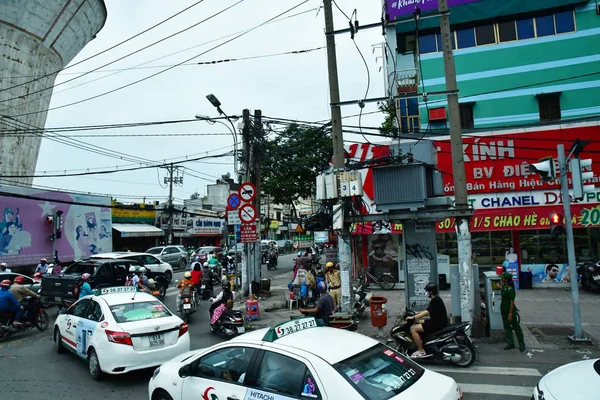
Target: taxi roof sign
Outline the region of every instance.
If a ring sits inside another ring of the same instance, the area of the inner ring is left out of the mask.
[[[269,329],[263,338],[263,341],[269,342],[273,342],[278,339],[285,336],[304,330],[314,328],[318,326],[323,326],[313,317],[305,317],[285,322],[275,325]]]
[[[137,291],[137,287],[133,286],[119,286],[117,287],[110,287],[102,288],[98,290],[98,295],[102,295],[118,293],[132,293]]]

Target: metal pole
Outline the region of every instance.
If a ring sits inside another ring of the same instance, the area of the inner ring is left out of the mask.
[[[248,109],[243,109],[243,121],[244,125],[242,133],[243,141],[243,175],[243,180],[248,182],[250,166],[250,113]],[[242,264],[241,268],[242,272],[242,291],[244,296],[251,294],[251,279],[249,275],[249,248],[248,243],[244,243],[242,254]]]
[[[330,100],[332,123],[333,161],[335,173],[337,174],[345,168],[345,153],[343,141],[342,122],[341,117],[340,98],[336,51],[335,46],[335,39],[334,35],[326,35]],[[338,236],[338,255],[339,259],[342,283],[342,306],[345,312],[351,312],[352,308],[352,285],[350,284],[352,263],[349,245],[350,237],[348,224],[343,224],[342,234]],[[324,0],[325,32],[333,32],[334,28],[332,5],[332,0]],[[343,201],[342,203],[342,215],[345,215]]]
[[[263,135],[262,128],[262,114],[261,110],[254,110],[254,132],[252,146],[251,146],[253,154],[253,167],[254,183],[256,191],[254,203],[260,221],[261,209],[261,177],[262,155],[262,139]],[[260,283],[261,277],[261,242],[260,240],[251,244],[253,249],[254,261],[253,279]],[[260,231],[260,224],[256,229]]]
[[[438,8],[440,15],[440,22],[446,86],[448,93],[448,113],[450,124],[450,131],[453,171],[455,204],[455,209],[468,209],[468,200],[465,169],[463,154],[463,147],[456,75],[452,46],[452,38],[448,5],[447,0],[438,0]],[[474,295],[479,292],[479,288],[473,288],[472,259],[472,245],[468,218],[462,217],[456,217],[456,224],[461,294],[461,313],[462,321],[472,321],[473,334],[481,335],[479,307],[475,307]]]
[[[169,196],[168,203],[169,223],[168,236],[167,240],[167,244],[172,244],[173,240],[173,183],[173,163],[171,163],[168,170],[169,172]]]
[[[567,162],[563,144],[558,144],[557,149],[560,173],[561,191],[562,196],[565,222],[568,257],[568,263],[570,271],[571,289],[571,296],[573,307],[574,329],[574,334],[568,338],[573,341],[588,341],[588,338],[583,337],[579,297],[579,292],[576,267],[576,258],[574,242],[570,200],[567,172]]]

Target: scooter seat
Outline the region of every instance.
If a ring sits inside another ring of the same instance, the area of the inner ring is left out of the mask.
[[[447,325],[449,326],[428,336],[433,337],[441,336],[450,332],[459,330],[464,327],[468,326],[470,324],[465,322],[466,323],[462,323]]]

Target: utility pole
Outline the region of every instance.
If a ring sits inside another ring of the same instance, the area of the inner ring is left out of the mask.
[[[254,201],[254,205],[257,211],[258,222],[257,231],[260,231],[261,197],[261,176],[263,145],[262,116],[261,110],[254,110],[254,131],[251,149],[252,147],[253,171],[253,177],[252,182],[256,189],[256,193]],[[256,242],[250,244],[254,263],[253,280],[260,282],[261,278],[261,248],[260,241]]]
[[[243,169],[241,175],[244,182],[248,182],[250,175],[250,119],[250,113],[248,109],[244,109],[242,115],[244,125],[242,131],[242,135],[243,141],[242,145],[243,163]],[[244,296],[248,296],[251,289],[250,281],[251,283],[251,278],[249,275],[249,247],[247,242],[243,244],[241,273],[242,275],[242,290]]]
[[[455,209],[460,210],[468,209],[468,200],[465,169],[463,154],[463,147],[456,75],[452,46],[452,38],[450,26],[450,18],[447,0],[438,0],[438,8],[440,15],[440,21],[446,88],[449,93],[447,97],[453,170],[455,205]],[[472,322],[472,331],[475,336],[481,336],[479,307],[475,307],[475,294],[479,293],[479,288],[473,288],[472,251],[471,235],[469,229],[469,219],[465,217],[456,217],[456,224],[460,283],[461,317],[463,322]]]
[[[326,34],[334,31],[332,0],[323,0],[324,8],[327,54],[329,84],[332,124],[333,157],[334,173],[337,175],[345,169],[345,153],[343,141],[342,122],[341,116],[339,84],[335,43],[335,36],[332,34]],[[338,236],[338,254],[342,283],[342,308],[347,312],[351,312],[352,308],[352,285],[350,284],[352,263],[349,243],[350,239],[349,229],[348,224],[343,224],[342,234]],[[345,214],[345,206],[343,200],[339,199],[342,204],[342,219]]]
[[[567,161],[563,144],[559,144],[557,147],[560,173],[561,191],[563,202],[564,215],[569,267],[570,271],[571,291],[571,295],[573,306],[574,330],[574,335],[568,337],[575,342],[590,341],[583,336],[579,297],[579,287],[578,287],[576,258],[571,215],[571,201],[569,192],[567,172]]]
[[[169,193],[168,206],[169,226],[168,233],[167,244],[172,244],[173,240],[173,195],[173,178],[174,170],[173,163],[171,163],[168,168],[169,178]]]

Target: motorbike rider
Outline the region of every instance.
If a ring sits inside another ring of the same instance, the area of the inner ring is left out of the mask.
[[[177,284],[176,286],[179,290],[180,289],[177,295],[177,299],[176,301],[177,307],[179,312],[181,312],[182,302],[181,302],[183,290],[189,290],[189,289],[193,290],[195,285],[192,279],[192,272],[188,271],[184,273],[184,279]]]
[[[219,277],[220,273],[219,268],[221,264],[217,258],[216,254],[212,251],[209,256],[207,261],[209,265],[209,266]]]
[[[202,275],[202,271],[201,264],[198,262],[194,262],[193,265],[193,269],[191,272],[191,279],[198,292],[198,295],[200,295],[199,291],[201,286]]]
[[[11,273],[11,269],[8,268],[7,263],[2,262],[1,264],[0,262],[0,273]]]
[[[202,275],[205,287],[205,288],[209,293],[212,292],[213,288],[213,273],[210,267],[208,262],[205,262],[202,269]]]
[[[41,258],[40,262],[37,266],[35,272],[36,273],[40,272],[42,275],[46,275],[47,274],[48,266],[47,261],[45,258]]]
[[[211,298],[212,304],[209,309],[209,312],[211,324],[215,323],[223,312],[228,309],[231,309],[235,300],[235,293],[231,290],[230,283],[225,280],[222,284],[222,290],[216,298]]]
[[[134,266],[130,266],[129,269],[129,271],[125,279],[125,286],[133,286],[133,278],[136,274],[136,267]]]
[[[83,282],[81,285],[80,289],[79,298],[80,299],[86,296],[94,294],[89,283],[89,279],[91,275],[89,273],[85,273],[81,275],[81,279]]]
[[[341,275],[340,271],[335,269],[333,261],[326,264],[326,282],[329,287],[329,292],[333,298],[334,304],[336,310],[340,307],[341,303]]]
[[[299,311],[303,314],[314,314],[315,318],[323,321],[323,326],[329,326],[330,317],[335,311],[335,307],[333,298],[327,291],[327,284],[324,282],[320,282],[317,286],[320,296],[314,308],[310,309],[299,308]]]
[[[13,313],[15,314],[13,325],[16,326],[22,326],[21,320],[25,310],[23,305],[21,305],[14,295],[14,294],[10,292],[11,281],[7,279],[0,282],[0,312]]]
[[[430,302],[426,310],[420,312],[413,316],[407,317],[407,320],[414,319],[415,323],[411,326],[410,331],[414,342],[417,347],[417,351],[412,354],[410,358],[418,358],[426,355],[420,334],[432,334],[445,328],[448,324],[448,318],[446,308],[443,301],[438,295],[439,292],[436,283],[429,283],[425,286],[425,290],[430,298]],[[421,318],[429,315],[431,317],[426,320],[422,320]]]
[[[145,275],[146,269],[145,267],[141,267],[137,273],[137,274],[133,276],[132,281],[132,286],[133,286],[137,287],[140,291],[145,292],[151,294],[150,290],[147,287],[148,283],[148,279]]]

